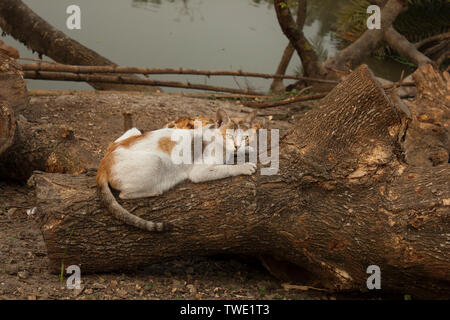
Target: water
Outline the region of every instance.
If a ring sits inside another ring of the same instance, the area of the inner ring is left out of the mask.
[[[35,12],[55,27],[77,41],[116,63],[123,66],[166,68],[222,69],[229,70],[241,69],[250,72],[274,73],[280,60],[283,51],[288,41],[281,31],[271,1],[245,0],[76,0],[22,0]],[[337,50],[331,35],[331,30],[335,21],[334,13],[344,0],[318,0],[309,2],[308,15],[304,30],[306,36],[314,42],[321,46],[324,57],[334,55]],[[249,87],[256,90],[267,91],[272,80],[250,78],[216,77],[208,78],[201,76],[173,75],[153,75],[151,79],[185,81],[237,88]],[[28,80],[28,87],[36,89],[67,89],[92,90],[86,83]],[[81,30],[68,30],[66,26],[66,8],[73,3],[81,7]],[[369,63],[374,66],[374,72],[391,79],[398,79],[401,70],[396,66],[386,66],[375,61]],[[37,58],[39,57],[10,36],[2,38],[6,44],[16,46],[22,57]],[[295,53],[288,68],[287,74],[294,74],[301,64]],[[167,92],[180,91],[175,88],[162,88]],[[52,59],[44,56],[47,61]]]

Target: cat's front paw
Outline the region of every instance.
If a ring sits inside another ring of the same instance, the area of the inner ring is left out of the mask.
[[[237,170],[239,175],[251,175],[256,172],[257,165],[253,163],[246,163],[241,165],[237,165],[235,166],[239,169]]]

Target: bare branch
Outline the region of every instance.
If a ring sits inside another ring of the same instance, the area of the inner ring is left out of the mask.
[[[418,42],[413,45],[418,49],[419,49],[426,44],[431,43],[429,42],[439,41],[447,39],[450,39],[450,32],[445,33],[441,34],[440,34],[429,37]]]
[[[384,37],[385,32],[392,24],[400,13],[407,9],[407,1],[403,0],[389,0],[381,11],[381,29],[366,30],[363,35],[350,45],[325,62],[325,66],[341,70],[345,70],[360,64],[364,58],[368,56],[374,50],[378,44]]]
[[[222,87],[199,84],[194,84],[187,82],[183,83],[174,81],[162,81],[138,78],[129,77],[117,75],[80,74],[56,72],[46,72],[24,71],[24,78],[31,79],[39,79],[63,81],[93,82],[104,83],[128,84],[139,85],[173,87],[191,89],[225,92],[240,94],[244,94],[265,95],[260,93],[249,90],[244,90]]]
[[[411,43],[402,35],[395,30],[391,25],[385,32],[384,35],[385,39],[388,43],[390,47],[400,54],[401,56],[410,60],[415,64],[420,67],[427,64],[433,64],[433,61],[416,49],[416,47]]]
[[[83,73],[94,73],[99,74],[101,73],[142,74],[146,75],[151,74],[185,74],[211,76],[240,76],[247,77],[270,78],[304,80],[312,82],[331,83],[337,84],[337,81],[290,75],[269,74],[252,72],[245,72],[241,70],[209,70],[195,69],[173,68],[145,68],[121,66],[92,66],[56,64],[24,63],[20,65],[24,71],[43,71],[60,72]]]
[[[326,74],[326,72],[319,60],[311,45],[304,36],[303,31],[294,21],[287,3],[283,0],[274,0],[274,6],[281,29],[297,52],[302,62],[304,73],[306,76],[322,77]],[[304,16],[306,16],[306,1],[300,1],[299,3],[298,12],[299,22],[304,22]]]

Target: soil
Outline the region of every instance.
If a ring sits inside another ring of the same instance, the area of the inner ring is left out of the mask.
[[[81,275],[81,289],[66,289],[66,278],[61,279],[59,275],[48,273],[47,266],[46,247],[38,226],[33,217],[33,190],[23,184],[12,181],[0,181],[0,299],[78,299],[82,300],[89,299],[336,299],[336,295],[317,290],[289,289],[267,272],[259,262],[238,257],[181,257],[172,261],[149,266],[145,269],[125,274],[117,273]],[[29,108],[19,117],[33,123],[48,123],[68,126],[74,130],[75,137],[81,139],[97,161],[101,159],[109,143],[123,133],[122,111],[133,112],[136,126],[144,131],[160,128],[164,124],[181,116],[214,115],[219,105],[233,116],[242,116],[251,110],[238,103],[213,99],[197,99],[164,94],[159,95],[115,93],[91,93],[84,93],[31,96]],[[286,129],[312,105],[303,104],[263,110],[259,114],[257,120],[267,127],[280,129],[280,138]]]

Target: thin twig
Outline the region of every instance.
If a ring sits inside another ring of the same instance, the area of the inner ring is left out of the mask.
[[[422,40],[414,44],[414,46],[418,49],[422,47],[424,45],[430,42],[442,40],[449,38],[450,38],[450,32],[448,32],[446,33],[440,34],[432,36],[428,38]]]
[[[396,86],[414,86],[417,84],[414,82],[396,82],[386,85],[385,85],[381,88],[385,89],[389,89],[392,88]]]
[[[320,99],[326,96],[329,93],[324,93],[306,96],[301,96],[302,93],[311,88],[312,87],[306,87],[301,90],[296,96],[292,97],[279,101],[264,103],[242,103],[246,106],[252,108],[257,108],[259,109],[276,107],[278,106],[290,104],[295,102],[306,101],[315,100]]]
[[[58,63],[50,61],[39,59],[29,58],[21,57],[20,57],[16,60],[22,60],[33,61],[41,63],[56,64]]]

